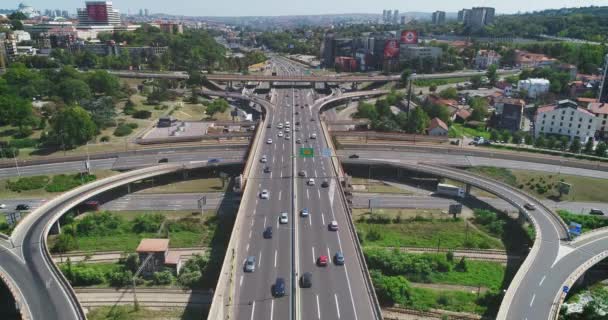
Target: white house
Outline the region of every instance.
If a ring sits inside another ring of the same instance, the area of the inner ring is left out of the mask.
[[[476,55],[474,59],[474,63],[477,69],[486,69],[491,65],[498,65],[500,61],[501,57],[502,56],[495,51],[493,50],[479,50]]]
[[[586,143],[588,139],[593,138],[596,132],[598,125],[598,119],[594,114],[587,110],[579,107],[576,103],[570,100],[561,100],[555,105],[551,105],[538,108],[535,120],[534,129],[535,138],[542,134],[552,134],[569,136],[571,140],[575,137],[578,137],[582,143]]]
[[[527,91],[527,96],[530,98],[535,98],[540,95],[544,94],[548,92],[550,87],[550,81],[546,79],[536,78],[530,78],[532,79],[520,80],[518,83],[518,89]]]

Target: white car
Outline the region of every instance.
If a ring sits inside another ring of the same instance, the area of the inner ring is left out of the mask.
[[[265,189],[260,193],[260,198],[263,199],[269,199],[269,191]]]
[[[317,137],[316,133],[312,133],[314,134],[311,134],[310,139],[316,139]]]
[[[286,121],[285,124],[288,128],[290,126],[290,122],[288,121]]]
[[[337,221],[333,220],[329,225],[329,227],[328,227],[330,231],[337,231],[338,229],[338,225]]]
[[[287,212],[283,212],[283,214],[282,212],[279,218],[279,223],[282,224],[287,224],[288,222],[288,216]]]
[[[289,127],[288,126],[285,130],[286,133],[289,133],[291,131]]]
[[[6,204],[0,204],[0,209],[5,209],[6,208]]]
[[[268,140],[267,138],[267,144],[272,144],[273,142],[273,140],[269,138]]]
[[[283,132],[279,131],[278,133],[278,137],[283,137]]]
[[[309,186],[313,186],[315,185],[315,181],[314,178],[309,178],[307,182],[307,183]]]
[[[261,163],[267,163],[267,156],[265,155],[263,155],[260,160]]]
[[[277,126],[278,129],[282,129],[283,128],[283,124],[281,123],[280,122]]]

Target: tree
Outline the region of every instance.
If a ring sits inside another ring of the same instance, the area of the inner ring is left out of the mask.
[[[434,93],[435,91],[436,93],[437,87],[436,85],[432,85],[429,87],[429,91]]]
[[[594,143],[593,139],[589,138],[586,143],[583,152],[586,154],[592,154],[593,152]]]
[[[89,113],[81,107],[67,107],[55,115],[52,119],[52,136],[55,137],[54,143],[62,145],[66,148],[72,148],[79,145],[82,145],[93,138],[96,133],[97,128]]]
[[[569,147],[569,151],[573,153],[579,153],[581,150],[581,144],[580,139],[579,137],[575,137],[572,141]]]
[[[545,140],[544,136],[540,135],[534,142],[534,146],[538,148],[545,148],[547,145],[546,138]]]
[[[428,115],[419,107],[417,107],[408,114],[406,113],[400,113],[398,116],[398,120],[402,129],[408,133],[416,133],[420,134],[424,133],[430,124],[430,120]]]
[[[549,136],[546,143],[546,147],[550,149],[554,149],[556,146],[557,141],[555,137],[556,136]]]
[[[476,75],[472,77],[471,78],[471,85],[473,89],[476,89],[480,87],[482,83],[482,76],[480,75]]]
[[[488,69],[486,75],[490,84],[493,85],[495,85],[498,80],[497,67],[495,64],[493,64],[488,67]]]
[[[220,99],[213,100],[207,107],[206,110],[207,115],[209,115],[209,117],[213,117],[214,114],[218,113],[222,113],[228,110],[229,106],[228,102],[225,100],[220,98]]]
[[[116,126],[116,120],[115,122],[116,113],[114,103],[112,97],[104,96],[97,99],[93,99],[85,100],[81,101],[81,106],[91,114],[92,119],[95,123],[97,127],[101,129],[109,127]]]
[[[166,271],[156,272],[153,275],[153,280],[154,284],[159,285],[168,285],[172,283],[173,279],[173,275],[172,275],[171,271],[165,270]]]
[[[441,91],[439,94],[442,98],[447,99],[457,99],[458,97],[458,92],[456,89],[456,88],[451,87]]]
[[[470,99],[469,104],[472,110],[469,120],[478,121],[484,121],[488,114],[488,104],[487,100],[481,97],[475,97]]]
[[[449,110],[444,106],[435,104],[428,104],[424,106],[423,105],[423,110],[427,113],[428,117],[432,119],[436,117],[442,120],[443,122],[448,123],[450,118]]]
[[[69,79],[60,83],[58,91],[58,95],[68,104],[79,102],[80,100],[87,99],[91,97],[91,91],[89,86],[84,81],[76,79]]]
[[[412,73],[413,72],[409,69],[406,69],[402,72],[401,77],[401,81],[404,85],[408,85],[407,84]]]
[[[525,133],[521,131],[517,131],[513,133],[512,137],[511,142],[515,144],[521,144],[522,142],[522,140],[525,135]]]
[[[608,146],[605,142],[602,142],[598,143],[595,149],[595,155],[601,157],[606,157],[606,152],[608,148]]]
[[[507,130],[503,130],[500,134],[500,140],[506,142],[508,142],[510,140],[511,136],[511,132]]]
[[[490,131],[490,140],[495,141],[497,141],[499,138],[499,133],[498,131],[493,129],[493,130]]]
[[[568,136],[560,136],[559,143],[559,147],[560,149],[565,151],[568,148],[569,138]]]
[[[356,117],[359,118],[364,118],[368,119],[373,120],[378,118],[378,113],[374,105],[369,103],[364,102],[360,101],[358,106],[357,109]]]
[[[456,266],[455,265],[455,270],[462,272],[467,272],[468,268],[467,262],[464,256],[463,256]]]
[[[526,133],[524,137],[525,144],[528,145],[532,145],[534,141],[533,136],[531,134],[527,133]]]
[[[120,88],[120,83],[117,77],[108,73],[107,71],[103,70],[99,70],[92,73],[88,75],[88,83],[90,88],[93,92],[103,94],[109,96],[115,96],[119,92]]]

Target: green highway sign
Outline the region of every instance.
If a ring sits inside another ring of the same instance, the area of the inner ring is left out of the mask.
[[[300,157],[314,157],[314,149],[312,148],[300,148]]]

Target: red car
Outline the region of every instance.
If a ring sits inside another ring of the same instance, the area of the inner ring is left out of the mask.
[[[328,264],[328,256],[324,255],[322,255],[318,258],[317,262],[318,266],[327,266]]]

